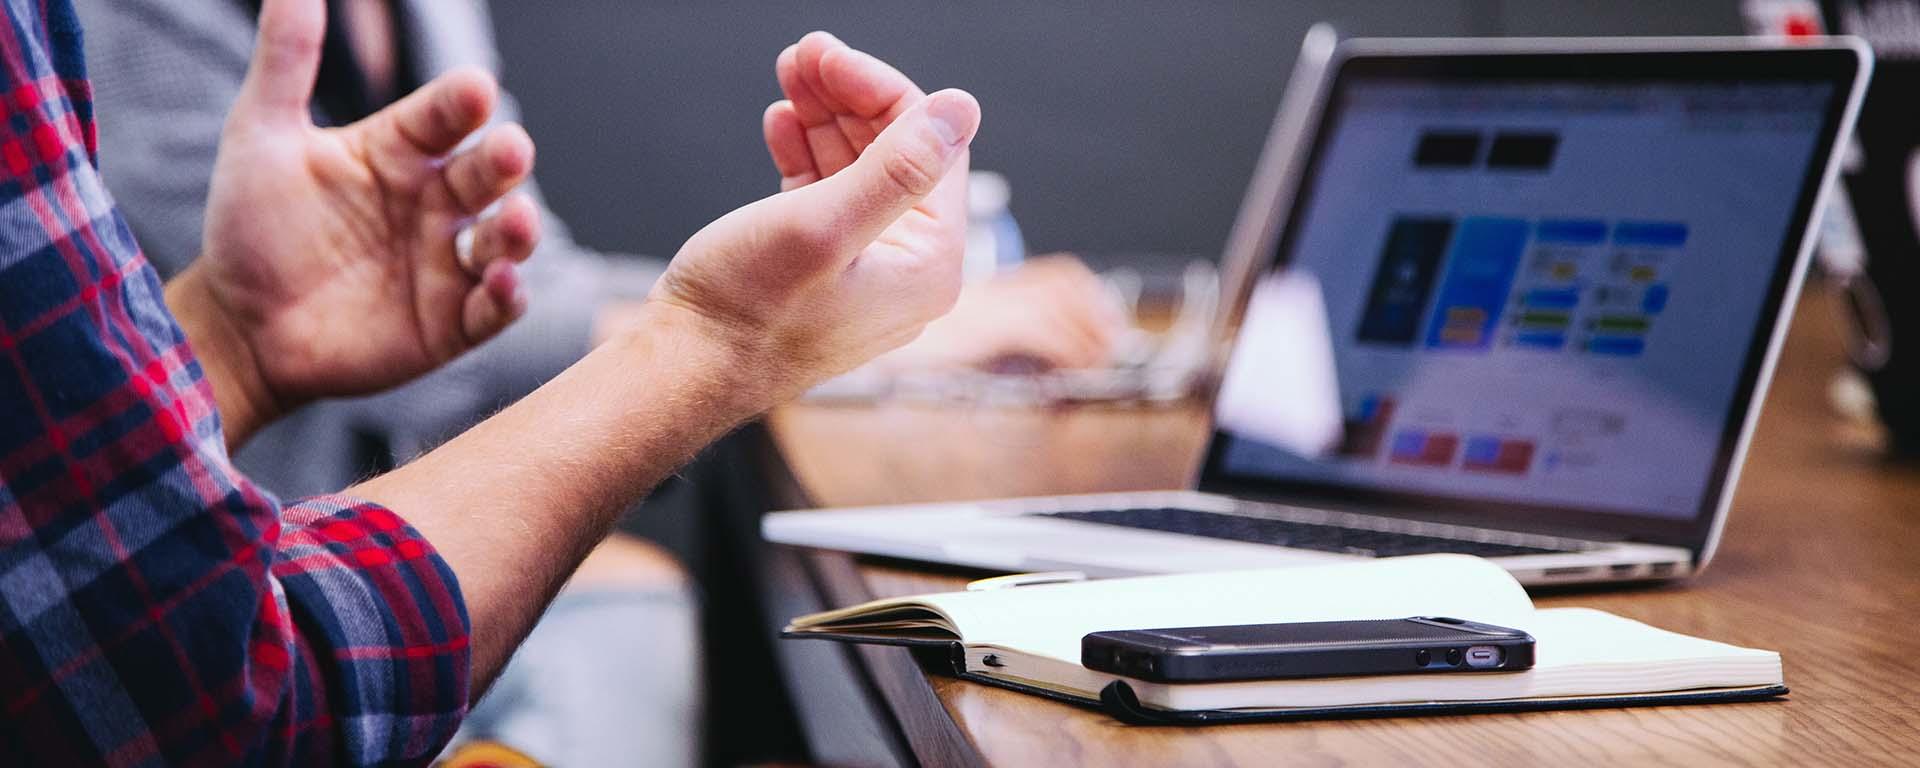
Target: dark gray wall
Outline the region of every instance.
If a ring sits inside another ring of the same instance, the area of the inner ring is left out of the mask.
[[[760,112],[778,93],[771,66],[780,49],[810,29],[825,29],[896,64],[928,88],[964,86],[980,97],[986,116],[974,164],[1008,174],[1014,186],[1014,210],[1035,249],[1215,254],[1222,245],[1303,32],[1314,21],[1329,20],[1351,35],[1572,34],[1718,34],[1738,31],[1737,0],[1165,0],[1161,2],[858,0],[777,3],[734,0],[494,0],[495,19],[507,66],[504,80],[525,106],[527,125],[540,145],[539,175],[554,205],[590,245],[665,255],[708,220],[771,191],[775,179],[760,142]]]

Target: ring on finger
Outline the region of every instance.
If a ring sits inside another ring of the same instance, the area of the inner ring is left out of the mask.
[[[463,271],[476,278],[482,275],[476,263],[475,245],[477,238],[474,226],[463,227],[456,235],[455,242],[455,249],[456,261]]]

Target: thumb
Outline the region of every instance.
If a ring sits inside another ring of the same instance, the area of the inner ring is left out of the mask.
[[[249,68],[233,110],[235,115],[258,121],[281,122],[309,120],[309,106],[319,66],[326,25],[326,0],[265,0],[260,13],[255,48]]]
[[[809,213],[828,212],[835,233],[863,244],[875,240],[890,225],[933,193],[948,173],[964,155],[980,124],[980,108],[974,97],[963,91],[951,89],[931,94],[894,120],[861,154],[853,164],[828,178],[791,192]],[[964,207],[964,199],[942,202]]]

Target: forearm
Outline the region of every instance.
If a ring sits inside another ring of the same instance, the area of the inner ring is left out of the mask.
[[[286,409],[273,395],[262,378],[251,348],[232,324],[230,315],[206,285],[203,268],[193,266],[165,284],[165,302],[174,314],[199,360],[214,393],[229,451],[235,449],[260,429],[283,415]]]
[[[601,346],[533,394],[416,461],[347,492],[397,510],[425,536],[454,568],[473,624],[473,690],[482,692],[576,565],[609,530],[615,517],[709,442],[769,405],[773,389],[755,384],[756,372],[742,372],[726,346],[715,343],[684,310],[650,303],[639,326]]]

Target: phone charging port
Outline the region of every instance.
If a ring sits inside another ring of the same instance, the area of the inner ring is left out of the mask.
[[[1494,668],[1500,666],[1504,657],[1503,649],[1495,646],[1474,646],[1467,649],[1466,656],[1466,665],[1471,668]]]

